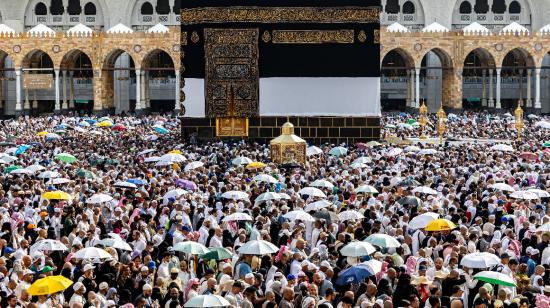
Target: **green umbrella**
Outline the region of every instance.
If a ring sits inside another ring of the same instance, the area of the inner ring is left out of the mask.
[[[473,278],[478,280],[492,284],[499,285],[503,286],[516,287],[516,284],[514,279],[508,275],[497,272],[487,271],[483,271],[473,276]]]
[[[76,175],[79,177],[88,179],[92,179],[96,177],[96,175],[90,171],[83,169],[79,169]]]
[[[5,173],[9,173],[15,170],[21,169],[24,168],[18,165],[12,165],[8,167],[4,170]]]
[[[550,147],[550,141],[547,141],[542,145],[547,148]]]
[[[384,248],[393,248],[400,247],[401,245],[395,238],[390,236],[386,234],[373,234],[371,235],[365,239],[365,241],[373,245],[375,245]]]
[[[56,155],[55,154],[55,158],[63,162],[68,163],[72,163],[76,161],[77,159],[76,157],[70,154],[66,153],[61,153]]]
[[[181,242],[174,245],[173,250],[183,252],[188,254],[197,255],[202,255],[207,253],[210,251],[208,248],[201,244],[197,242],[189,241],[184,241],[186,242]]]
[[[200,256],[202,259],[209,260],[220,260],[231,259],[233,256],[231,252],[225,248],[219,247],[217,248],[210,248],[210,252],[207,253]]]
[[[408,124],[412,124],[411,125],[417,121],[413,119],[409,119],[408,122]]]

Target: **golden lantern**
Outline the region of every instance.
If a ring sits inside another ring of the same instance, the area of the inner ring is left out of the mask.
[[[521,141],[521,136],[524,125],[524,118],[523,120],[524,113],[523,108],[522,110],[521,105],[519,101],[518,104],[518,105],[515,111],[515,125],[517,132],[517,141]]]
[[[294,124],[287,122],[282,125],[282,134],[276,138],[270,141],[270,149],[272,161],[279,164],[304,164],[306,157],[306,141],[302,139],[294,134]]]
[[[440,139],[440,144],[443,144],[443,136],[446,131],[446,123],[447,117],[442,105],[437,113],[438,122],[437,129]]]
[[[421,127],[421,134],[420,139],[425,139],[427,138],[424,133],[425,126],[427,125],[428,121],[428,116],[427,118],[428,110],[424,100],[423,102],[419,109],[419,118],[418,122]]]

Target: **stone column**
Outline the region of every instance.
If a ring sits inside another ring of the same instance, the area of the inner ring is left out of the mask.
[[[535,102],[534,107],[538,109],[542,108],[541,107],[540,92],[540,82],[541,68],[539,67],[537,67],[535,71],[536,75],[535,90]]]
[[[483,107],[487,107],[486,90],[486,73],[487,73],[485,69],[482,72],[482,98],[481,103]]]
[[[520,69],[519,72],[519,78],[520,76],[519,83],[519,99],[518,103],[522,105],[523,105],[523,69]]]
[[[67,92],[67,72],[68,71],[64,70],[62,72],[62,93],[63,97],[62,102],[62,107],[60,107],[64,110],[68,109]]]
[[[143,109],[147,109],[146,94],[146,87],[145,83],[146,79],[146,71],[141,71],[141,75],[140,79],[141,83],[140,84],[140,89],[141,105]]]
[[[16,68],[15,70],[16,78],[16,102],[15,109],[16,113],[22,111],[22,107],[21,102],[22,104],[21,93],[21,70],[20,68]]]
[[[175,72],[175,107],[174,109],[178,111],[181,109],[180,104],[180,90],[181,80],[180,73],[179,69],[176,69]]]
[[[59,68],[54,70],[55,74],[55,111],[60,111],[60,89],[59,87],[60,83],[59,74],[60,76],[60,72]]]
[[[150,92],[150,73],[145,73],[145,79],[144,83],[146,88],[145,89],[145,97],[146,107],[149,108],[151,107]]]
[[[527,69],[527,87],[526,102],[525,106],[530,108],[531,106],[532,108],[531,91],[531,82],[532,74],[531,69]]]
[[[494,97],[493,78],[493,69],[490,69],[489,72],[489,96],[488,107],[492,108],[493,106],[494,108]]]
[[[69,73],[69,101],[68,105],[69,109],[74,109],[75,107],[75,106],[74,99],[75,101],[74,94],[74,80],[73,75],[74,77],[74,72],[72,71],[70,72]]]
[[[416,84],[415,95],[416,95],[415,100],[415,104],[414,108],[419,108],[420,104],[420,72],[421,68],[419,67],[418,66],[415,70],[415,80]]]
[[[141,99],[141,71],[140,69],[136,69],[135,71],[136,79],[136,99],[135,97],[136,104],[135,109],[136,111],[141,110],[142,110]]]
[[[496,71],[496,101],[495,108],[497,109],[501,109],[501,68],[497,68]]]
[[[29,90],[26,89],[24,90],[25,94],[25,99],[24,103],[23,108],[24,111],[28,111],[32,108],[31,107],[29,99]]]
[[[4,108],[4,85],[5,81],[4,79],[6,75],[3,71],[0,77],[0,108]],[[4,113],[5,115],[5,111],[4,109]]]
[[[409,85],[410,89],[409,88],[410,94],[409,107],[414,108],[415,104],[415,97],[416,99],[415,93],[415,89],[416,85],[415,80],[415,71],[414,69],[409,71],[410,77],[409,81]]]

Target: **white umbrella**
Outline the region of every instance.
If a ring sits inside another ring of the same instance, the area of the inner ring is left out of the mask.
[[[515,279],[510,276],[509,275],[498,272],[488,271],[483,271],[473,276],[473,278],[482,281],[487,282],[493,284],[505,286],[514,287],[516,286],[516,282]]]
[[[547,129],[550,129],[550,122],[544,121],[539,121],[535,123],[535,126]]]
[[[244,255],[263,255],[277,253],[279,250],[279,248],[273,244],[267,241],[263,240],[254,240],[246,242],[243,246],[238,249],[239,254]]]
[[[372,162],[371,158],[370,157],[366,157],[362,156],[364,157],[360,157],[353,161],[353,163],[366,164],[368,164]]]
[[[437,153],[437,150],[433,149],[423,149],[418,152],[419,155],[433,155]]]
[[[249,215],[245,213],[233,213],[223,218],[222,221],[253,221],[253,218]]]
[[[30,170],[34,173],[39,172],[37,171],[41,171],[47,169],[43,166],[39,165],[34,164],[36,165],[31,165],[26,167],[26,169]]]
[[[92,195],[90,198],[87,199],[85,203],[90,204],[99,204],[111,201],[113,198],[109,195],[100,193]]]
[[[353,163],[349,166],[353,169],[361,169],[369,167],[366,164],[362,163]]]
[[[339,156],[346,155],[348,151],[346,148],[339,146],[337,147],[335,147],[330,150],[329,153],[331,155],[339,157]]]
[[[372,259],[361,263],[359,264],[364,265],[370,268],[373,274],[378,274],[382,269],[383,262],[382,264],[382,262],[375,259]]]
[[[201,255],[209,252],[210,251],[207,247],[200,243],[192,241],[183,241],[185,242],[180,242],[175,245],[174,244],[173,250],[183,252],[188,254],[197,255]]]
[[[546,223],[538,227],[535,231],[538,232],[550,232],[550,223]]]
[[[404,151],[407,152],[417,152],[422,151],[420,150],[422,149],[417,146],[408,146],[404,148]]]
[[[158,150],[155,149],[148,149],[144,150],[138,153],[137,156],[140,156],[155,152]]]
[[[308,221],[315,221],[315,218],[314,218],[309,214],[304,211],[299,210],[295,210],[287,213],[282,217],[284,217],[292,221],[296,220],[300,220],[305,222]]]
[[[247,200],[249,199],[249,195],[245,192],[239,191],[227,191],[221,195],[222,198],[236,200]]]
[[[246,157],[238,157],[232,160],[232,164],[237,166],[240,165],[247,165],[253,162],[252,160]]]
[[[496,183],[488,186],[490,188],[497,190],[513,192],[516,190],[511,186],[507,184],[503,183]]]
[[[95,247],[88,247],[80,250],[75,253],[72,257],[73,259],[92,260],[96,263],[101,263],[106,260],[109,260],[113,257],[108,252],[103,249]]]
[[[106,238],[100,241],[100,244],[106,247],[112,247],[112,248],[124,250],[129,251],[133,251],[132,247],[125,241],[123,240],[119,237],[120,238]]]
[[[278,180],[271,176],[267,174],[259,174],[254,177],[253,180],[257,182],[262,182],[272,184],[279,182]]]
[[[30,170],[23,168],[19,169],[16,169],[11,171],[10,174],[26,175],[30,175],[34,174],[34,172]]]
[[[188,171],[196,169],[201,167],[204,166],[204,163],[199,161],[194,161],[189,163],[185,166],[184,171]]]
[[[259,204],[266,201],[271,200],[278,200],[282,199],[282,196],[280,194],[273,192],[267,192],[260,194],[257,198],[256,197],[255,204]]]
[[[327,180],[319,179],[321,180],[317,180],[310,184],[313,187],[317,187],[333,189],[334,187],[334,185],[328,181]]]
[[[361,185],[354,191],[357,193],[367,193],[374,194],[379,193],[375,187],[368,185]]]
[[[439,218],[439,215],[435,213],[429,212],[413,217],[409,223],[409,228],[414,230],[415,229],[425,228],[429,222]]]
[[[320,200],[306,205],[305,209],[303,209],[307,212],[312,211],[317,211],[328,207],[332,205],[332,203],[326,200]]]
[[[544,190],[538,189],[528,189],[527,191],[535,194],[539,197],[542,198],[546,198],[550,197],[550,193]]]
[[[231,303],[221,296],[217,295],[210,294],[208,295],[201,295],[195,296],[190,299],[185,303],[183,307],[188,308],[194,308],[223,307],[227,307],[231,306]]]
[[[163,197],[163,201],[166,205],[168,203],[170,198],[172,198],[177,199],[183,195],[187,194],[188,192],[180,188],[179,188],[168,191]]]
[[[376,234],[372,234],[365,239],[365,241],[373,245],[375,245],[384,248],[393,248],[400,247],[401,245],[395,238],[386,234],[382,234],[378,233]]]
[[[327,197],[324,192],[323,193],[320,189],[313,187],[306,187],[299,190],[299,194],[302,195],[307,195],[313,197],[327,198]]]
[[[393,149],[387,152],[386,155],[386,156],[390,157],[394,157],[399,155],[404,151],[400,148],[393,148]]]
[[[413,193],[420,193],[432,195],[437,195],[438,193],[437,191],[429,187],[425,186],[421,186],[413,189]]]
[[[183,155],[174,153],[168,153],[170,154],[166,154],[160,157],[159,161],[161,162],[168,163],[180,163],[186,161],[186,159]]]
[[[515,150],[510,145],[502,144],[495,144],[497,145],[493,145],[490,149],[494,151],[508,152],[512,152]]]
[[[43,239],[45,240],[41,240],[30,247],[30,251],[32,255],[36,251],[44,252],[42,251],[68,251],[68,248],[61,242],[57,240],[47,239]]]
[[[353,210],[348,210],[339,213],[338,216],[340,220],[340,221],[355,220],[363,219],[364,217],[364,215],[357,211]]]
[[[285,200],[289,200],[291,199],[289,195],[285,193],[278,193],[281,198],[281,199]]]
[[[59,139],[63,138],[59,135],[54,133],[47,133],[49,134],[45,135],[45,138],[48,139]]]
[[[461,261],[459,265],[474,269],[480,269],[489,268],[494,266],[500,264],[501,261],[499,257],[494,254],[485,252],[474,252],[476,253],[471,253],[464,256]]]
[[[360,257],[369,255],[375,252],[376,251],[375,247],[371,244],[367,242],[362,242],[358,241],[356,242],[352,242],[343,247],[340,251],[340,252],[342,256],[351,257]]]
[[[115,187],[128,188],[136,189],[138,187],[135,184],[123,181],[119,181],[114,184]]]
[[[50,180],[46,182],[46,184],[51,185],[57,185],[69,183],[71,182],[71,180],[67,178],[53,178],[55,179],[50,179]]]
[[[61,176],[59,172],[53,171],[44,171],[38,175],[38,178],[44,179],[48,179],[60,177]]]
[[[510,197],[517,199],[530,200],[535,200],[539,199],[539,197],[536,193],[527,191],[516,191],[512,193],[511,192]]]
[[[150,156],[152,157],[148,157],[144,159],[144,162],[148,163],[151,162],[158,162],[160,159],[160,157],[156,156]]]
[[[307,156],[311,156],[321,154],[324,152],[318,147],[314,146],[311,146],[306,149],[306,154]]]

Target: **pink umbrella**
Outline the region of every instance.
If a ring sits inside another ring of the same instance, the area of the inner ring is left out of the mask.
[[[189,180],[185,180],[179,179],[177,180],[176,181],[176,185],[185,189],[192,190],[193,190],[197,189],[197,185],[193,182]]]

